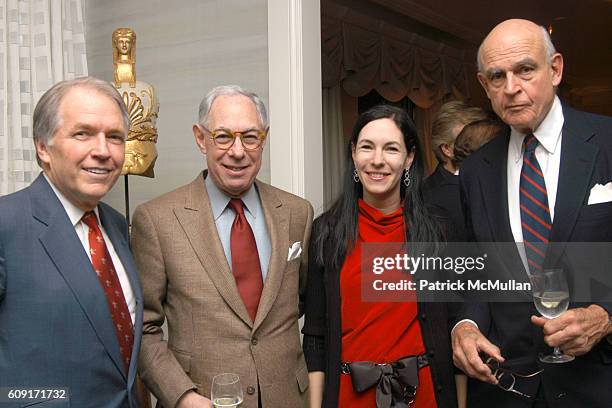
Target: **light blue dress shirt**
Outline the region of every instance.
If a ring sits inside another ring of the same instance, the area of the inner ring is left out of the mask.
[[[263,210],[257,189],[254,183],[242,198],[244,204],[245,216],[253,231],[255,238],[259,256],[262,278],[265,283],[271,254],[271,244],[267,228]],[[231,198],[218,188],[210,176],[205,178],[205,183],[218,234],[223,247],[224,251],[230,270],[232,269],[231,240],[231,228],[235,218],[235,213],[228,204]]]

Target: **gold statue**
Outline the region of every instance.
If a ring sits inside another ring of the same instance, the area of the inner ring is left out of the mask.
[[[145,82],[136,81],[135,66],[135,48],[136,36],[133,30],[129,28],[118,28],[113,33],[114,84],[123,98],[128,109],[130,120],[130,127],[126,144],[125,160],[122,172],[124,175],[128,174],[139,175],[147,177],[154,177],[154,165],[157,158],[157,153],[155,145],[158,136],[156,126],[159,108],[159,104],[153,86]]]

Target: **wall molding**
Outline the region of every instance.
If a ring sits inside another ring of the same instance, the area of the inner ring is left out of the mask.
[[[271,184],[305,198],[312,203],[316,210],[322,208],[323,200],[322,121],[320,23],[320,2],[304,2],[300,0],[268,0],[268,64],[269,68],[270,154]]]

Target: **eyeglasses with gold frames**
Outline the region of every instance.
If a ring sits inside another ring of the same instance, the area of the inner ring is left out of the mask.
[[[500,366],[499,362],[492,357],[488,357],[485,363],[491,370],[493,375],[498,381],[497,386],[505,391],[510,392],[529,399],[533,397],[515,389],[516,379],[518,377],[524,379],[534,377],[544,371],[543,369],[540,370],[531,374],[525,375],[515,373],[501,367]]]
[[[236,138],[240,138],[242,145],[245,150],[257,150],[262,145],[266,138],[268,133],[268,129],[263,130],[257,129],[250,129],[240,132],[235,132],[229,129],[223,128],[219,128],[211,131],[202,125],[199,125],[203,130],[210,134],[216,147],[223,150],[227,150],[231,149],[235,142]]]

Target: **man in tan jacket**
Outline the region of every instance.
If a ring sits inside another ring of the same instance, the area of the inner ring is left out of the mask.
[[[209,407],[212,377],[230,371],[239,375],[244,393],[242,408],[302,407],[307,405],[308,375],[300,343],[298,320],[301,313],[300,295],[306,280],[306,252],[314,210],[307,201],[256,180],[268,129],[268,121],[265,106],[258,96],[235,86],[220,86],[212,90],[200,104],[198,123],[193,126],[196,143],[206,157],[208,170],[198,175],[193,182],[138,207],[133,217],[132,246],[141,276],[144,298],[144,329],[139,365],[143,380],[164,407]],[[168,337],[166,342],[162,328],[165,319],[168,325]]]

